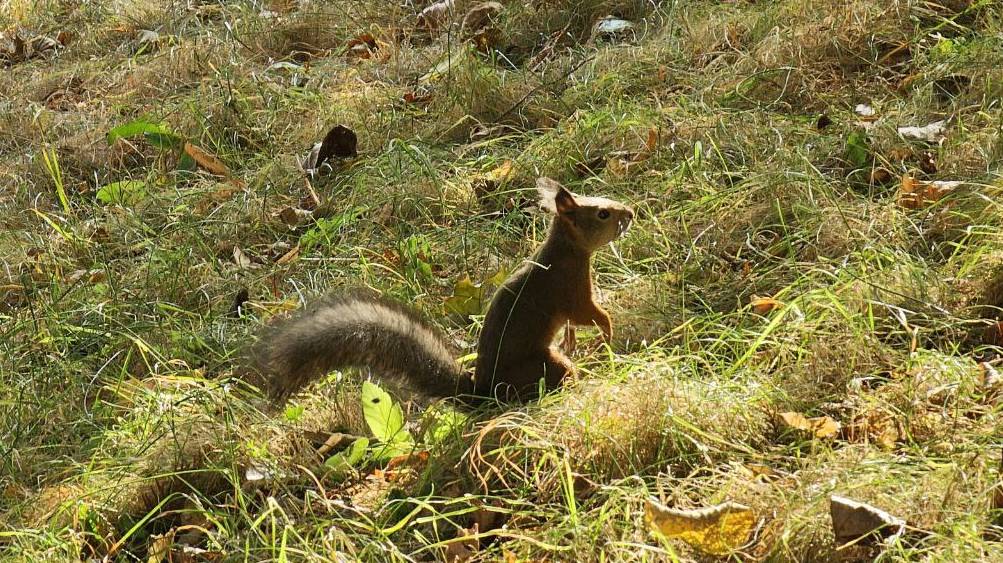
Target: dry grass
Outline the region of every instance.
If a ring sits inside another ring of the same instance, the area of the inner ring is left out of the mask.
[[[202,548],[206,559],[406,561],[440,559],[477,524],[475,560],[710,560],[684,542],[652,538],[640,516],[650,495],[680,509],[733,501],[753,507],[758,524],[746,547],[730,559],[781,561],[988,561],[1003,558],[1003,546],[987,529],[1001,517],[989,502],[1000,483],[1001,391],[988,384],[979,362],[997,362],[1000,344],[1000,110],[1002,13],[995,2],[701,2],[505,2],[488,49],[467,47],[459,25],[429,33],[414,26],[423,3],[90,1],[0,2],[0,170],[0,526],[0,553],[5,560],[156,559],[157,538],[166,533],[176,554]],[[587,193],[620,198],[639,210],[629,236],[595,257],[596,279],[618,328],[613,348],[579,352],[582,379],[534,404],[480,411],[439,436],[444,411],[394,390],[427,461],[397,467],[370,456],[348,473],[330,470],[323,441],[333,432],[369,436],[359,398],[360,373],[337,374],[277,410],[241,379],[243,352],[267,318],[333,287],[367,285],[408,302],[441,324],[464,352],[473,352],[479,317],[462,322],[444,313],[443,302],[465,275],[478,282],[517,264],[541,241],[546,223],[528,204],[535,177],[544,173]],[[826,512],[833,493],[871,503],[907,520],[908,532],[891,544],[837,549]],[[178,157],[138,137],[107,143],[110,129],[141,117],[159,122],[224,161],[238,182],[178,167]],[[306,184],[296,162],[336,122],[357,131],[361,155]],[[896,192],[903,176],[964,182],[942,200],[913,210],[900,205]],[[785,427],[777,415],[790,410],[841,422],[838,435],[821,439]],[[61,39],[52,51],[6,63],[6,40],[15,32]],[[145,181],[146,195],[126,205],[100,203],[98,188],[124,180]],[[633,32],[612,42],[593,34],[593,24],[607,14],[634,22]],[[909,141],[898,127],[947,122],[943,140]],[[862,158],[853,155],[861,102],[875,108]],[[311,206],[314,193],[323,201],[311,219],[290,227],[279,217],[283,208]],[[757,295],[778,299],[775,311],[755,311],[749,303]],[[484,178],[508,160],[514,172],[496,185]],[[348,43],[369,33],[378,47],[365,55]],[[244,288],[250,296],[238,318],[230,310]],[[279,260],[299,244],[298,259]],[[235,246],[252,262],[236,263]]]

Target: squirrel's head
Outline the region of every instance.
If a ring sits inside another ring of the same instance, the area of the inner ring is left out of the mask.
[[[590,252],[619,238],[629,227],[635,212],[628,206],[609,199],[598,197],[587,197],[574,194],[559,183],[549,178],[542,177],[537,179],[537,186],[541,199],[541,207],[555,215],[555,223],[574,238],[574,242]]]

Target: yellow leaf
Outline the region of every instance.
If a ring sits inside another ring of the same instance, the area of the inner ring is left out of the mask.
[[[465,276],[455,283],[452,296],[446,299],[445,304],[447,311],[464,316],[479,314],[481,311],[482,288],[475,286],[468,275]]]
[[[810,418],[795,412],[784,412],[779,415],[781,419],[789,428],[809,432],[814,436],[818,438],[831,438],[837,436],[841,427],[840,423],[827,416]]]
[[[481,175],[474,177],[472,183],[473,188],[480,197],[496,191],[512,176],[514,164],[512,160],[505,160],[502,164],[491,170]]]
[[[725,555],[736,551],[746,543],[755,523],[755,516],[751,508],[735,503],[729,502],[712,507],[694,510],[680,510],[667,507],[653,499],[646,501],[645,519],[652,530],[670,538],[679,538],[699,550],[712,555]]]
[[[154,535],[150,537],[150,541],[148,549],[148,563],[159,563],[167,559],[171,547],[174,542],[175,529],[173,529],[162,535]]]

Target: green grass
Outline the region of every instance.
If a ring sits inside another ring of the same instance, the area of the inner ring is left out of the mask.
[[[641,515],[651,495],[681,509],[734,501],[754,508],[758,527],[736,559],[780,561],[884,560],[987,561],[1003,558],[989,501],[1000,482],[1003,417],[998,389],[986,388],[979,363],[999,358],[1003,224],[1000,133],[1003,122],[1003,12],[996,2],[800,2],[618,1],[505,3],[492,53],[465,53],[460,29],[430,35],[413,29],[417,10],[399,2],[87,2],[0,2],[0,29],[67,40],[44,57],[13,61],[0,77],[0,559],[19,561],[87,559],[154,560],[166,536],[177,561],[185,547],[227,560],[431,560],[478,524],[477,560],[691,561],[711,559],[684,543],[650,536]],[[536,176],[549,175],[578,191],[627,201],[639,214],[628,236],[595,257],[596,280],[616,327],[613,347],[591,351],[591,331],[580,339],[579,380],[533,404],[477,415],[436,437],[438,410],[391,388],[428,463],[395,473],[372,459],[347,476],[326,471],[318,447],[332,431],[370,437],[358,398],[366,373],[336,374],[277,410],[239,379],[244,352],[268,318],[336,287],[366,285],[413,305],[446,330],[465,354],[473,353],[480,318],[462,322],[442,305],[465,275],[477,283],[516,266],[543,239],[547,220],[528,205]],[[910,530],[890,545],[836,549],[827,509],[833,493],[870,503],[907,520]],[[159,122],[230,167],[235,182],[179,167],[176,155],[138,136],[108,144],[108,131],[137,119]],[[307,184],[296,161],[337,122],[357,131],[360,156]],[[902,176],[964,182],[943,199],[913,210],[899,204]],[[785,411],[834,418],[844,429],[835,439],[816,439],[777,423]],[[592,23],[609,13],[632,20],[636,34],[606,43],[591,36]],[[947,119],[942,142],[903,140],[896,128]],[[144,182],[140,195],[117,204],[98,200],[98,189],[116,182]],[[876,109],[859,168],[854,150],[861,102]],[[290,228],[279,216],[283,208],[307,206],[313,190],[323,201],[312,217]],[[345,43],[368,31],[380,46],[372,58],[356,58]],[[508,160],[514,172],[486,194],[484,176]],[[754,296],[772,296],[782,305],[761,316],[749,306]],[[452,52],[457,58],[437,79],[425,76]],[[231,314],[235,297],[247,289],[242,317]],[[299,244],[298,259],[278,261]],[[235,262],[235,246],[253,263]]]

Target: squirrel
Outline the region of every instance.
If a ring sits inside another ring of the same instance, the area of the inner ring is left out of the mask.
[[[606,343],[612,342],[611,316],[593,299],[590,255],[627,232],[635,212],[628,206],[609,199],[576,195],[554,180],[545,177],[536,180],[542,208],[554,214],[546,239],[532,258],[516,270],[495,292],[483,322],[473,379],[464,373],[443,333],[407,306],[362,290],[345,291],[325,297],[290,318],[264,330],[250,352],[254,369],[265,378],[270,398],[280,402],[333,369],[352,367],[371,369],[384,376],[402,380],[419,393],[430,396],[474,399],[525,400],[536,397],[541,378],[549,391],[576,372],[571,360],[551,344],[561,327],[566,329],[565,345],[574,346],[573,325],[596,325]]]

